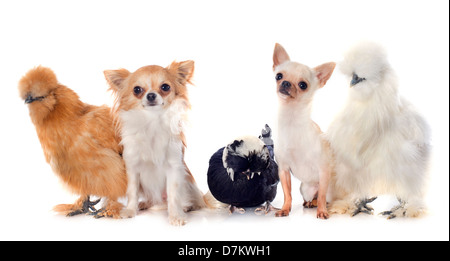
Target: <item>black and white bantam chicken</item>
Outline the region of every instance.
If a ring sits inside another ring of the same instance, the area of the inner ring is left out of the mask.
[[[229,209],[232,214],[237,209],[240,213],[244,213],[246,207],[256,207],[265,203],[265,205],[255,209],[255,213],[264,213],[266,214],[275,209],[271,204],[276,195],[279,180],[278,173],[278,166],[273,157],[273,146],[270,137],[270,129],[267,124],[260,138],[253,136],[244,136],[233,141],[213,154],[209,162],[209,167],[207,175],[208,186],[212,195],[219,201],[226,204],[231,204]],[[268,141],[268,144],[264,144],[263,140]]]

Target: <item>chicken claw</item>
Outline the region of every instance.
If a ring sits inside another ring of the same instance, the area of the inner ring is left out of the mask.
[[[273,206],[271,204],[269,201],[266,201],[266,204],[262,206],[255,209],[255,211],[254,211],[256,215],[262,215],[264,213],[266,216],[269,212],[273,211],[277,211],[280,210],[280,209]]]
[[[399,199],[400,204],[396,206],[394,206],[391,210],[387,211],[382,211],[384,212],[379,213],[379,215],[388,216],[387,219],[391,219],[396,218],[399,214],[399,213],[403,216],[405,216],[406,210],[404,210],[404,209],[406,202]]]
[[[92,214],[96,219],[104,217],[111,217],[117,219],[121,218],[120,213],[123,208],[123,205],[115,200],[107,199],[106,198],[104,206],[100,209],[94,212],[92,212]]]
[[[236,211],[241,214],[244,214],[245,213],[245,209],[244,208],[240,208],[232,205],[230,205],[229,210],[230,215],[232,214]]]
[[[308,201],[304,201],[303,206],[303,207],[308,208],[314,208],[318,206],[318,203],[317,198],[312,199],[314,200]]]
[[[67,216],[74,216],[80,214],[91,213],[90,211],[96,212],[97,211],[94,206],[102,199],[98,198],[100,199],[94,201],[90,201],[90,197],[88,196],[82,201],[81,206],[81,208],[77,209],[74,210],[68,213]]]
[[[373,214],[373,208],[367,204],[372,202],[378,197],[371,197],[373,198],[357,200],[355,204],[357,209],[352,213],[352,217],[360,213],[365,213],[370,215]]]

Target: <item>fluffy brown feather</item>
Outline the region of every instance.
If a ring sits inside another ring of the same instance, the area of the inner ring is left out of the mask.
[[[104,208],[96,216],[111,216],[118,219],[122,205],[117,202],[118,198],[125,195],[127,186],[127,179],[124,162],[122,158],[122,148],[119,144],[120,140],[115,131],[111,111],[107,106],[95,106],[83,103],[74,91],[59,83],[55,75],[51,69],[39,66],[27,73],[20,81],[18,86],[20,97],[28,104],[30,116],[35,127],[47,162],[73,193],[80,195],[80,199],[73,204],[64,204],[55,206],[54,210],[68,214],[84,213],[88,211],[84,204],[89,198],[89,194],[107,198]]]

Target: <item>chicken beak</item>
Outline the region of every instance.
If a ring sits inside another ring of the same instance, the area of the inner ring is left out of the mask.
[[[34,101],[36,100],[30,95],[32,94],[28,94],[25,100],[25,104],[29,104],[33,102]]]
[[[45,96],[34,97],[30,94],[28,94],[25,100],[25,104],[29,104],[35,101],[41,101],[45,98],[47,97]]]
[[[242,174],[246,175],[248,181],[249,179],[250,181],[250,171],[248,168],[247,170],[242,172]],[[251,177],[252,179],[253,177],[253,172]]]
[[[367,79],[364,78],[360,78],[356,73],[353,73],[352,79],[350,85],[350,87],[352,87],[360,82],[361,82]]]

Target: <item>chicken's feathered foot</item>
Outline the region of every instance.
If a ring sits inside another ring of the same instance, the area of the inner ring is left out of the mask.
[[[308,208],[314,208],[318,206],[318,203],[317,198],[312,199],[314,200],[308,201],[304,201],[303,206],[303,207]]]
[[[102,199],[98,198],[100,199],[94,201],[90,201],[90,197],[88,196],[82,201],[81,206],[81,208],[77,209],[76,209],[68,213],[67,216],[74,216],[80,214],[90,213],[90,211],[96,212],[97,211],[94,206]]]
[[[380,213],[379,214],[379,215],[388,216],[387,219],[391,219],[395,218],[400,214],[403,216],[405,216],[406,210],[404,210],[404,209],[406,202],[400,199],[398,199],[400,203],[399,205],[395,206],[390,210],[388,211],[384,211]]]
[[[229,209],[229,213],[230,215],[234,213],[236,211],[241,214],[244,214],[245,213],[245,209],[244,208],[240,208],[232,205],[230,205]]]
[[[104,206],[102,208],[91,213],[96,219],[104,217],[111,217],[116,219],[121,218],[120,216],[120,212],[123,207],[123,205],[117,201],[118,200],[106,198]]]
[[[90,215],[94,215],[92,216],[97,219],[107,216],[105,213],[105,208],[100,208],[100,209],[90,213]]]
[[[271,204],[269,201],[266,201],[265,205],[262,206],[255,209],[255,214],[260,215],[262,215],[264,213],[266,216],[269,212],[273,211],[277,211],[280,210],[280,209],[273,206]]]
[[[357,200],[355,204],[357,209],[353,212],[351,216],[354,216],[360,213],[373,214],[373,208],[367,204],[372,202],[378,197],[371,197],[373,198]]]

